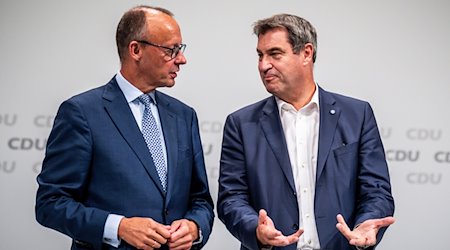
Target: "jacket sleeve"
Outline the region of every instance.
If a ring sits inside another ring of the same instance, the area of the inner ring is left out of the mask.
[[[258,213],[251,207],[249,199],[249,188],[247,184],[247,174],[245,164],[245,158],[242,139],[242,132],[240,127],[233,116],[229,115],[225,123],[220,164],[219,188],[217,209],[218,211],[218,216],[232,234],[235,237],[246,247],[250,249],[258,249],[258,242],[256,236],[256,229],[258,221]]]
[[[357,198],[357,204],[355,220],[355,226],[369,219],[381,218],[394,215],[394,200],[391,194],[391,189],[389,173],[383,146],[372,108],[367,102],[365,108],[364,119],[359,146],[359,166]],[[377,236],[377,242],[380,242],[386,228],[380,230]]]
[[[92,146],[92,140],[89,126],[79,106],[72,100],[68,100],[61,105],[56,116],[47,144],[46,152],[41,171],[37,178],[39,186],[37,192],[35,210],[37,221],[44,226],[51,228],[67,235],[76,240],[89,243],[97,248],[101,248],[104,226],[108,212],[96,208],[84,206],[81,202],[88,187]]]
[[[194,221],[201,231],[203,237],[202,242],[193,246],[194,249],[200,249],[205,245],[211,233],[212,229],[214,216],[213,207],[213,202],[209,191],[208,182],[205,166],[202,146],[199,133],[198,120],[194,110],[191,122],[193,157],[194,157],[193,170],[191,184],[190,198],[191,204],[190,209],[184,218]]]

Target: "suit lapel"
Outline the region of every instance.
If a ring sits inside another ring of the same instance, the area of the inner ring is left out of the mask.
[[[273,96],[267,99],[266,104],[263,109],[262,116],[260,122],[268,143],[272,150],[289,184],[293,191],[296,191],[295,187],[292,170],[285,138],[282,128],[275,99]]]
[[[159,177],[144,139],[126,100],[114,77],[106,86],[103,96],[104,100],[104,106],[111,119],[127,143],[142,163],[148,173],[163,195],[164,194]]]
[[[335,100],[329,93],[325,91],[321,88],[319,88],[320,117],[319,140],[317,171],[316,181],[321,175],[324,168],[325,163],[330,151],[334,136],[338,120],[341,112],[339,108],[335,104]]]

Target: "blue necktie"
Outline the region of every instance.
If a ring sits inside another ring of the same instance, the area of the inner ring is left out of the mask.
[[[167,172],[160,135],[160,131],[157,126],[154,116],[153,117],[150,107],[150,103],[154,101],[151,97],[146,94],[144,94],[138,97],[139,101],[145,105],[144,113],[142,120],[142,133],[152,157],[162,185],[164,191],[166,190]]]

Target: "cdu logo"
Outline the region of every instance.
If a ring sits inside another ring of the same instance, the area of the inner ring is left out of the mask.
[[[213,150],[213,144],[209,143],[207,144],[202,144],[204,155],[207,156],[211,154]]]
[[[386,157],[388,161],[397,162],[416,162],[419,160],[420,156],[420,151],[416,150],[415,151],[411,150],[387,150],[386,153]]]
[[[408,139],[413,140],[417,140],[424,141],[429,140],[438,141],[441,139],[442,135],[442,130],[438,129],[422,129],[412,128],[408,130],[407,129],[406,135]]]
[[[0,125],[13,126],[17,123],[17,114],[0,114]]]
[[[14,172],[16,167],[16,162],[14,161],[9,162],[7,161],[0,161],[0,173],[2,172],[8,174],[10,174]]]
[[[41,115],[37,115],[33,120],[33,122],[36,127],[43,128],[51,128],[53,124],[53,122],[55,118],[55,116]]]
[[[406,178],[407,178],[408,183],[413,184],[430,184],[437,185],[441,183],[442,178],[442,174],[440,172],[439,174],[435,173],[415,172],[411,172],[413,173],[409,173]]]
[[[199,126],[200,126],[200,131],[204,133],[221,133],[223,128],[222,124],[220,122],[216,121],[204,121],[202,122],[201,122]]]
[[[217,166],[213,166],[208,165],[206,168],[208,179],[212,182],[216,182],[219,177],[219,167]]]
[[[14,137],[9,139],[8,143],[8,147],[13,150],[33,150],[33,149],[41,151],[45,149],[47,141],[47,139],[31,138],[26,138]]]
[[[434,156],[435,161],[439,163],[450,163],[450,151],[445,152],[443,151],[438,151],[440,152],[436,152]]]

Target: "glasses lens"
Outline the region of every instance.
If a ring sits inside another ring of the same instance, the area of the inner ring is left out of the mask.
[[[172,53],[171,57],[172,59],[176,57],[179,53],[180,51],[184,53],[184,51],[186,46],[185,44],[181,44],[177,47],[175,47],[172,49]]]

